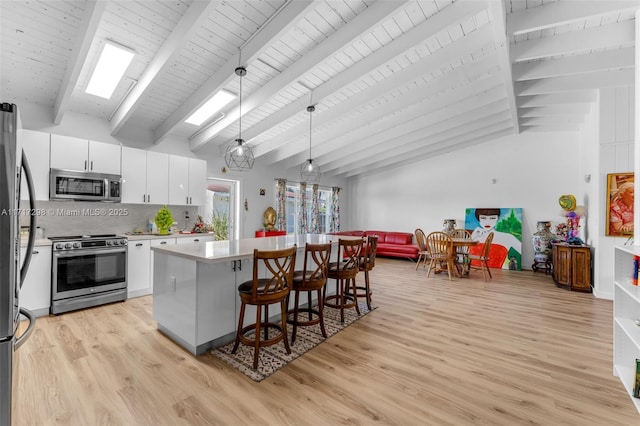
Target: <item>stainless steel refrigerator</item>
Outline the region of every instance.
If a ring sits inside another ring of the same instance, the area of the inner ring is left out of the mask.
[[[27,213],[35,211],[35,195],[27,160],[21,147],[18,135],[20,120],[18,108],[15,104],[1,103],[0,108],[0,426],[7,426],[11,424],[12,386],[14,375],[14,352],[27,339],[35,324],[35,318],[32,313],[19,305],[19,297],[21,285],[27,272],[35,239],[35,216]],[[20,215],[26,213],[29,217],[30,229],[25,258],[21,266],[20,251]],[[24,172],[25,179],[29,196],[29,210],[19,210],[21,178]],[[19,321],[23,318],[29,321],[28,328],[18,331]]]

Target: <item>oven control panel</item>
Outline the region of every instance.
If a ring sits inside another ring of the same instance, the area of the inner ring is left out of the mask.
[[[126,246],[128,242],[126,238],[116,237],[112,238],[105,238],[95,239],[91,238],[72,241],[53,241],[53,250],[58,251],[95,249],[102,248],[114,248]]]

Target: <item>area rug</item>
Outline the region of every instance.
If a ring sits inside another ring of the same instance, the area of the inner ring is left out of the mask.
[[[298,327],[295,344],[291,344],[292,325],[288,324],[287,328],[291,350],[291,354],[287,354],[282,342],[260,349],[259,354],[258,368],[254,371],[253,366],[254,348],[240,344],[235,354],[231,353],[233,342],[211,350],[213,355],[221,359],[239,371],[256,381],[261,381],[327,339],[322,336],[319,324],[314,326]],[[365,304],[359,302],[360,318],[354,309],[345,310],[345,323],[340,323],[340,310],[328,307],[324,308],[325,328],[328,338],[350,325],[370,312]],[[372,310],[377,308],[372,306]]]

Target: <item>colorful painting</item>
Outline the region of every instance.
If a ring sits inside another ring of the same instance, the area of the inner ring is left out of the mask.
[[[465,229],[472,231],[472,238],[481,241],[479,245],[470,248],[470,254],[480,254],[487,235],[493,231],[494,235],[490,250],[490,259],[488,263],[489,267],[504,269],[521,270],[522,236],[522,208],[467,208],[465,214]]]
[[[634,220],[634,173],[617,173],[607,175],[607,198],[606,221],[607,225],[605,233],[608,236],[633,236]]]

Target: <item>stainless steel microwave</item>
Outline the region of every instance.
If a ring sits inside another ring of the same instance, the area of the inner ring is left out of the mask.
[[[121,202],[121,176],[117,175],[91,172],[85,172],[52,168],[50,171],[50,188],[49,195],[51,200],[66,200]]]

